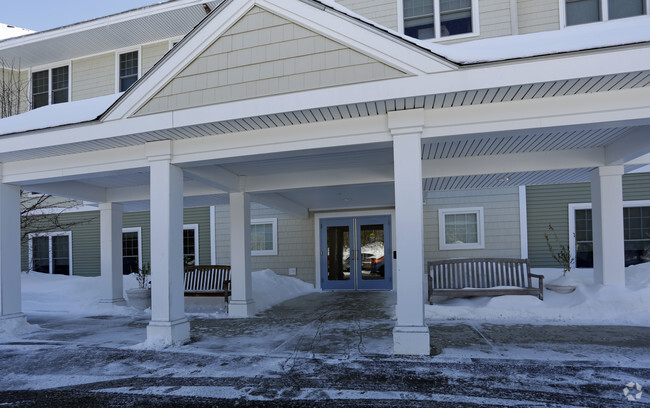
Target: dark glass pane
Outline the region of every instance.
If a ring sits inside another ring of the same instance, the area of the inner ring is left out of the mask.
[[[52,69],[52,104],[68,102],[68,91],[69,85],[68,66]]]
[[[600,0],[566,0],[566,22],[567,26],[595,22],[601,20]]]
[[[132,76],[128,77],[120,78],[120,90],[121,92],[125,91],[132,85],[137,81],[137,74],[136,76]]]
[[[187,266],[196,264],[195,253],[195,233],[194,229],[183,229],[183,242],[184,260],[184,264]]]
[[[57,274],[70,274],[69,246],[69,236],[52,236],[52,250],[53,272]]]
[[[39,107],[45,106],[49,104],[49,73],[46,69],[45,71],[41,71],[32,73],[32,108],[35,109]]]
[[[608,7],[609,19],[615,19],[636,16],[642,15],[645,13],[644,6],[644,0],[608,0]]]
[[[126,53],[120,55],[120,91],[126,91],[131,85],[137,81],[138,77],[138,52],[136,51]]]
[[[49,273],[49,237],[33,237],[32,240],[32,265],[31,269],[38,272]]]
[[[385,270],[384,261],[385,257],[384,242],[384,228],[383,224],[378,224],[374,225],[360,225],[361,261],[362,280],[383,280],[385,275]]]
[[[441,37],[460,34],[468,33],[472,32],[471,5],[471,0],[440,0],[440,6],[441,10],[440,15],[441,27]]]
[[[576,268],[593,268],[593,244],[589,242],[587,243],[576,243]]]
[[[637,241],[626,241],[624,245],[625,247],[625,266],[633,265],[650,261],[650,240],[641,240]]]
[[[328,280],[336,281],[343,280],[350,280],[350,270],[351,266],[350,255],[350,232],[348,226],[336,226],[332,227],[327,227],[327,260]]]
[[[426,39],[435,37],[434,24],[434,15],[433,0],[404,0],[404,29],[405,35],[420,39]]]

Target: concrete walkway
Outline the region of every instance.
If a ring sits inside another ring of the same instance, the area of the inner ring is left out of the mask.
[[[627,406],[622,390],[631,380],[650,390],[650,327],[520,325],[480,324],[468,322],[431,321],[432,357],[392,356],[392,335],[395,294],[383,292],[316,293],[291,300],[249,319],[233,319],[206,314],[191,315],[192,343],[162,350],[142,350],[149,315],[76,317],[53,313],[28,314],[28,321],[41,328],[16,340],[0,342],[0,402],[12,406],[238,406],[299,407],[384,406]],[[634,406],[650,406],[650,399],[644,393]]]

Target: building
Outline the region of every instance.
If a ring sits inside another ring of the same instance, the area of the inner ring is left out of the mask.
[[[323,289],[392,289],[398,293],[394,348],[397,354],[429,354],[429,330],[424,321],[424,259],[485,255],[528,256],[527,185],[591,182],[594,270],[597,283],[624,285],[623,174],[649,163],[650,77],[650,30],[647,1],[627,2],[624,9],[592,1],[507,1],[307,0],[237,0],[222,2],[176,0],[92,21],[0,42],[0,59],[20,59],[27,68],[19,73],[30,85],[30,111],[0,121],[0,290],[0,315],[4,319],[25,319],[20,310],[18,226],[20,188],[99,204],[97,248],[108,302],[123,302],[121,281],[124,259],[122,244],[151,259],[153,307],[147,336],[178,344],[189,339],[189,323],[183,313],[182,265],[192,253],[187,243],[194,239],[194,262],[231,263],[233,272],[232,316],[249,316],[256,310],[251,292],[251,270],[260,266],[295,275]],[[42,249],[66,242],[57,234],[37,240]],[[47,258],[50,271],[56,259]]]

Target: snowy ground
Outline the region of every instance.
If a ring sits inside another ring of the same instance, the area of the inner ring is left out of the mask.
[[[460,406],[628,406],[623,390],[629,382],[638,383],[644,390],[634,406],[650,406],[645,390],[650,388],[650,326],[648,322],[648,267],[627,268],[627,288],[600,288],[594,285],[588,272],[573,273],[579,284],[574,294],[560,295],[546,291],[543,303],[530,296],[449,300],[427,308],[434,356],[428,357],[397,357],[391,355],[395,294],[383,292],[316,293],[309,284],[265,270],[252,275],[257,306],[267,311],[252,319],[230,319],[221,306],[211,301],[200,305],[189,298],[185,309],[192,321],[192,344],[151,351],[138,345],[144,343],[149,314],[126,307],[113,308],[98,304],[100,279],[32,274],[23,274],[23,308],[31,324],[25,332],[0,333],[0,406],[154,406],[327,407]],[[134,278],[125,276],[125,288],[136,286]],[[561,271],[544,270],[549,279]]]
[[[626,267],[626,287],[606,287],[594,284],[592,269],[581,269],[572,271],[568,275],[578,288],[571,294],[561,294],[545,289],[543,301],[531,296],[509,296],[456,299],[434,299],[434,305],[426,305],[426,317],[435,320],[466,320],[504,324],[526,323],[531,324],[587,325],[650,326],[650,263]],[[562,275],[562,269],[533,269],[533,273],[544,274],[546,283]]]

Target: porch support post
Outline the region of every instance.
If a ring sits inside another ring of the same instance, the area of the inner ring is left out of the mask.
[[[593,240],[594,282],[598,284],[617,286],[625,286],[625,266],[624,243],[623,208],[622,176],[624,172],[623,166],[609,166],[607,167],[600,167],[591,171],[592,222]]]
[[[163,141],[147,144],[147,153],[150,164],[150,199],[151,239],[152,319],[147,328],[147,341],[161,341],[166,344],[183,344],[190,340],[190,325],[184,314],[183,257],[183,169],[171,164],[171,141]]]
[[[123,297],[122,243],[122,223],[123,205],[118,203],[99,203],[100,217],[100,248],[102,291],[102,298],[100,302],[119,305],[125,305],[126,303]]]
[[[8,184],[0,183],[0,328],[18,327],[27,322],[21,310],[21,283],[20,246],[20,187]]]
[[[389,113],[389,126],[393,140],[395,194],[397,266],[396,280],[397,292],[397,324],[393,332],[394,354],[430,355],[430,341],[429,330],[424,321],[424,300],[425,280],[423,260],[423,199],[421,149],[421,135],[423,127],[423,112],[419,109]]]
[[[250,237],[250,199],[248,193],[238,192],[230,193],[230,223],[231,245],[231,272],[232,298],[229,304],[229,315],[236,317],[246,317],[254,315],[255,311],[255,306],[252,294],[251,256]]]

